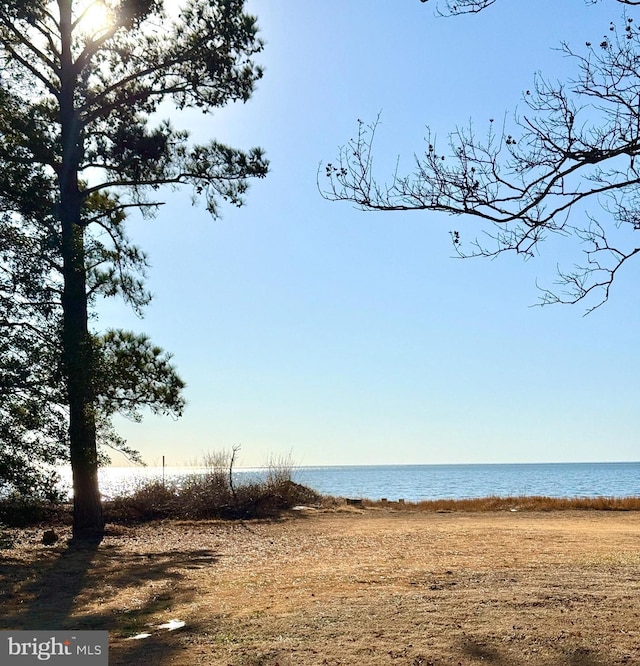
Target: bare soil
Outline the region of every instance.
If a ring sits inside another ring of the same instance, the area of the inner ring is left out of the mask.
[[[238,523],[173,521],[112,528],[99,547],[69,547],[64,538],[49,548],[41,544],[43,529],[13,531],[14,547],[0,551],[0,627],[4,629],[109,629],[111,665],[218,665],[222,666],[367,665],[421,666],[451,664],[606,666],[640,663],[640,513],[632,512],[563,511],[557,512],[430,513],[351,507],[342,511],[302,511],[279,521]],[[173,619],[186,623],[178,629],[159,628]]]

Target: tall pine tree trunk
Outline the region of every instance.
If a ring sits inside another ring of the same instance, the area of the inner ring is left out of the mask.
[[[59,172],[59,216],[61,227],[64,283],[62,296],[63,318],[62,351],[66,377],[69,412],[70,459],[72,468],[74,500],[73,538],[100,538],[104,530],[104,520],[98,485],[98,464],[96,434],[95,401],[93,383],[94,362],[91,339],[88,328],[88,301],[87,297],[84,234],[81,212],[82,201],[78,180],[78,167],[82,154],[82,137],[80,124],[74,102],[76,75],[71,53],[71,0],[59,0],[62,40],[60,114],[62,149],[62,160]]]
[[[98,538],[103,534],[104,522],[98,484],[98,466],[96,436],[95,409],[93,390],[93,351],[88,326],[84,257],[83,227],[65,221],[66,214],[62,213],[64,269],[63,314],[63,351],[70,419],[70,455],[73,478],[74,506],[73,521],[73,538]],[[61,203],[66,198],[62,194]]]

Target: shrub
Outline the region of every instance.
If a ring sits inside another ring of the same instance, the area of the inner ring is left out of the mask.
[[[38,523],[59,521],[64,511],[64,507],[59,501],[49,500],[38,497],[32,497],[18,493],[14,493],[0,500],[0,523],[8,527],[21,527]]]
[[[181,483],[165,484],[159,481],[141,482],[134,492],[124,493],[106,503],[107,518],[111,521],[144,521],[162,518],[195,519],[223,518],[228,519],[242,519],[276,517],[283,511],[299,504],[319,503],[321,497],[314,491],[292,481],[292,465],[289,458],[271,460],[264,476],[238,484],[233,469],[237,452],[236,448],[229,452],[217,452],[204,457],[204,473],[186,476]]]
[[[105,503],[105,512],[108,520],[117,521],[147,521],[170,517],[174,511],[177,500],[177,488],[172,484],[167,484],[157,480],[145,482],[139,482],[138,486],[132,492],[120,494]]]

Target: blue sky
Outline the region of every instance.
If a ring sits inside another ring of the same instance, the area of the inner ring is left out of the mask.
[[[357,132],[357,118],[369,122],[382,112],[376,163],[381,177],[393,170],[397,156],[410,168],[412,154],[421,150],[427,124],[441,137],[472,119],[481,130],[489,119],[512,115],[537,70],[550,78],[570,76],[574,65],[554,49],[564,39],[577,48],[601,37],[622,9],[612,0],[588,7],[580,0],[501,1],[478,16],[435,18],[435,4],[410,0],[326,0],[322,3],[252,0],[247,5],[257,15],[266,47],[259,59],[267,70],[252,100],[205,117],[195,112],[173,117],[173,124],[191,129],[196,140],[215,137],[237,147],[263,146],[271,161],[271,175],[251,187],[246,208],[223,208],[223,220],[211,221],[203,206],[192,208],[189,193],[166,192],[166,203],[156,220],[130,219],[130,236],[151,254],[149,286],[156,296],[141,321],[114,302],[101,306],[101,326],[121,326],[144,332],[169,351],[188,386],[186,415],[178,420],[148,416],[141,425],[118,420],[119,430],[150,464],[195,464],[205,452],[241,445],[240,464],[263,465],[269,457],[290,454],[299,465],[638,460],[638,281],[640,270],[636,265],[621,273],[609,303],[585,318],[583,306],[529,307],[539,299],[535,281],[551,287],[557,262],[568,268],[577,257],[575,244],[550,239],[533,262],[506,255],[494,261],[452,259],[449,230],[483,233],[477,222],[428,213],[368,213],[320,198],[315,181],[319,163],[335,160],[339,147]]]

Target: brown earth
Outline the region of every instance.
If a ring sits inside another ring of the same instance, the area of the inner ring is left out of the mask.
[[[0,626],[4,629],[110,629],[110,664],[165,665],[275,666],[352,664],[410,666],[452,664],[606,666],[640,663],[640,514],[635,512],[553,512],[433,513],[351,508],[340,512],[303,512],[276,522],[168,522],[113,528],[97,548],[70,548],[63,539],[50,548],[41,544],[42,529],[16,531],[14,547],[0,551]],[[174,631],[157,627],[173,619],[186,623]],[[152,634],[147,638],[131,639],[142,632]]]

